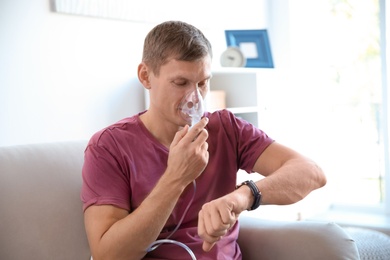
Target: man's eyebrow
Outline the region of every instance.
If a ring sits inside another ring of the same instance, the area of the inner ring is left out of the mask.
[[[176,75],[178,76],[173,76],[168,79],[171,81],[180,80],[191,81],[190,79],[186,77],[181,75]],[[208,75],[204,78],[199,81],[199,82],[204,81],[210,80],[212,77],[211,73],[210,75]]]
[[[185,77],[181,76],[174,76],[168,79],[171,81],[188,81],[190,80]]]

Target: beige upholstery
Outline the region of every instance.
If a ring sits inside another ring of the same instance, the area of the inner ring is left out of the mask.
[[[242,250],[244,259],[291,260],[335,260],[348,259],[352,260],[359,259],[359,255],[355,243],[351,238],[341,227],[334,223],[303,221],[295,222],[271,221],[245,217],[247,218],[241,220],[239,243]]]
[[[81,183],[81,169],[83,161],[83,152],[87,141],[26,145],[10,147],[0,147],[0,259],[5,260],[76,260],[89,259],[89,250],[83,224],[82,205],[79,198]],[[291,260],[298,259],[302,260],[309,259],[359,259],[355,244],[341,228],[334,224],[310,222],[277,222],[243,218],[241,224],[239,241],[243,252],[244,259],[287,259]]]
[[[0,148],[0,259],[9,260],[29,259],[34,260],[77,259],[89,259],[89,250],[83,224],[82,205],[79,196],[81,185],[81,168],[83,160],[83,153],[86,143],[81,142],[61,143],[18,146]]]

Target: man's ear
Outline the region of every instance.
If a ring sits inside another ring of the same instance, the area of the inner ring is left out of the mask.
[[[146,89],[150,89],[151,88],[149,76],[149,69],[143,62],[138,65],[138,78],[139,80]]]

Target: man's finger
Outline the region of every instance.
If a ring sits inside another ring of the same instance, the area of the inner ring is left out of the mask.
[[[209,120],[207,119],[209,118],[205,117],[200,120],[202,121],[200,121],[192,127],[190,131],[188,131],[188,134],[186,138],[188,138],[189,142],[193,142],[199,135],[204,129],[205,131],[205,126],[207,125]],[[204,141],[203,139],[202,142]]]
[[[187,134],[189,127],[187,124],[186,126],[182,128],[182,129],[177,132],[176,133],[173,140],[171,144],[171,146],[176,146],[183,138]]]
[[[204,241],[202,247],[203,251],[207,252],[210,251],[215,244],[215,242],[211,243],[210,243],[206,241]]]

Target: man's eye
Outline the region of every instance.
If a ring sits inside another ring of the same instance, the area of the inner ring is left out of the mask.
[[[199,83],[198,86],[200,88],[206,88],[208,85],[208,81],[203,81]]]
[[[177,81],[173,83],[179,86],[184,86],[188,83],[184,81]]]

